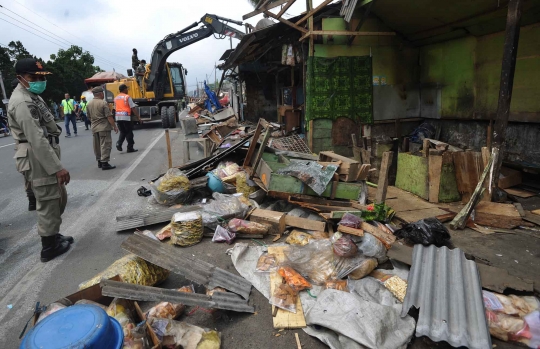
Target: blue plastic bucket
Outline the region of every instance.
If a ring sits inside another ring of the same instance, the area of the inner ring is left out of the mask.
[[[207,186],[214,192],[223,193],[225,192],[225,188],[221,179],[209,171],[206,176],[209,178]]]
[[[105,311],[99,307],[94,305],[75,305],[61,310],[52,314],[40,322],[31,330],[26,335],[21,342],[20,349],[59,349],[63,348],[76,349],[121,349],[123,346],[123,339],[124,337],[122,327],[116,319],[109,317]]]

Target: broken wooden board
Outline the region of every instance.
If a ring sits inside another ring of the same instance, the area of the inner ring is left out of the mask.
[[[452,153],[447,151],[442,154],[442,160],[440,180],[439,193],[438,201],[445,203],[451,202],[460,201],[461,197],[457,188],[457,184],[454,163]]]
[[[285,220],[285,213],[269,210],[259,209],[255,209],[249,217],[249,220],[258,223],[263,224],[269,227],[269,233],[276,235],[282,234],[285,230],[286,225]]]
[[[296,313],[294,313],[278,308],[276,314],[273,318],[273,324],[274,328],[295,329],[300,328],[304,328],[307,326],[301,301],[299,296],[296,303]],[[284,250],[288,246],[268,246],[268,254],[274,254],[279,265],[285,261]],[[276,270],[275,272],[270,273],[270,296],[274,293],[275,286],[281,284],[283,279]],[[276,307],[272,306],[272,313],[273,315]]]
[[[396,217],[408,223],[416,222],[417,221],[423,219],[435,217],[447,214],[448,212],[436,207],[432,208],[422,209],[417,210],[396,212]]]
[[[511,195],[523,198],[527,198],[531,197],[536,196],[536,194],[528,191],[516,188],[507,188],[503,190],[510,195]]]
[[[398,153],[398,159],[397,172],[395,186],[399,188],[414,194],[426,200],[429,200],[428,160],[427,158],[413,155],[409,153]]]
[[[522,218],[527,221],[535,224],[540,226],[540,216],[536,215],[538,214],[533,214],[527,211],[525,211],[525,216]]]
[[[429,202],[434,203],[439,203],[439,195],[441,179],[442,166],[443,160],[442,156],[434,155],[430,155],[428,159],[428,169],[429,191]]]
[[[324,222],[298,217],[286,215],[284,216],[285,225],[303,229],[317,231],[326,231],[326,223]]]
[[[366,222],[362,222],[361,225],[362,230],[366,233],[370,233],[378,239],[384,244],[387,249],[389,249],[392,245],[395,242],[396,238],[393,234],[386,233],[386,232]]]
[[[522,224],[522,219],[517,209],[511,204],[507,204],[488,202],[481,202],[476,205],[475,209],[474,222],[479,225],[483,226],[500,228],[511,229],[516,227]]]
[[[506,189],[520,184],[522,183],[522,176],[520,171],[505,167],[501,167],[500,173],[500,177],[498,183],[498,187],[502,189]]]
[[[353,159],[342,156],[330,151],[323,151],[319,153],[319,161],[324,162],[341,162],[338,172],[341,180],[347,182],[351,181],[355,181],[361,169],[361,163]]]
[[[458,190],[461,195],[461,199],[463,203],[468,203],[476,187],[484,169],[482,156],[481,152],[468,152],[457,152],[453,153],[453,157],[455,169]]]
[[[456,213],[450,212],[452,213],[441,214],[443,215],[435,216],[436,220],[437,219],[442,223],[444,223],[452,220],[456,215]]]
[[[533,210],[530,212],[536,215],[540,215],[540,209],[535,209],[537,210]]]
[[[476,263],[480,276],[482,287],[496,292],[503,293],[507,287],[516,290],[530,292],[534,292],[534,285],[533,281],[526,279],[522,279],[512,275],[505,269],[498,268],[476,262]],[[412,254],[413,248],[402,244],[403,243],[397,241],[387,253],[388,257],[404,263],[410,265],[412,264]]]
[[[363,235],[364,237],[364,231],[361,229],[357,229],[341,225],[338,225],[338,229],[336,229],[340,232],[353,235],[362,237]]]

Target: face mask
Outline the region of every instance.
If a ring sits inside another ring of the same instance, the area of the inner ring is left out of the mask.
[[[38,95],[42,93],[43,93],[46,88],[46,85],[47,81],[28,82],[26,79],[22,78],[25,82],[27,82],[29,86],[27,89],[28,91]]]

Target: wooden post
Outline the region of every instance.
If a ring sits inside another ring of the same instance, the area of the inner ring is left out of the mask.
[[[501,79],[497,113],[494,128],[492,144],[492,148],[498,148],[500,152],[496,161],[493,166],[492,177],[498,179],[500,174],[500,170],[504,156],[505,137],[507,128],[510,110],[516,61],[520,31],[520,24],[523,0],[509,0],[508,7],[506,29],[501,74]],[[491,194],[495,202],[498,195],[498,181],[493,179]]]
[[[429,191],[429,202],[434,203],[438,203],[439,197],[441,177],[443,159],[442,155],[430,155],[428,158],[428,169]]]
[[[375,202],[378,203],[383,203],[385,202],[388,184],[388,176],[390,168],[392,162],[393,152],[389,151],[390,152],[384,152],[382,160],[381,165],[377,190]]]
[[[171,145],[170,140],[169,131],[167,128],[165,131],[166,143],[167,147],[168,163],[168,167],[169,169],[172,168],[172,160]],[[186,159],[183,160],[186,161]]]
[[[429,156],[430,140],[426,138],[426,139],[423,140],[423,148],[424,156],[427,157]]]

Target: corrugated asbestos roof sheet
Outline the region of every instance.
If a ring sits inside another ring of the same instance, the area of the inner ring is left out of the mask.
[[[355,9],[357,2],[357,0],[343,0],[342,7],[340,11],[340,16],[343,16],[345,21],[350,22],[351,19]]]
[[[405,316],[411,307],[419,308],[419,315],[416,331],[416,336],[427,336],[436,342],[445,341],[456,347],[463,346],[473,349],[480,349],[491,348],[491,339],[486,319],[479,274],[475,262],[466,259],[464,253],[459,249],[451,250],[445,247],[439,248],[433,245],[426,247],[422,245],[414,245],[412,265],[408,278],[408,285],[401,316]]]

